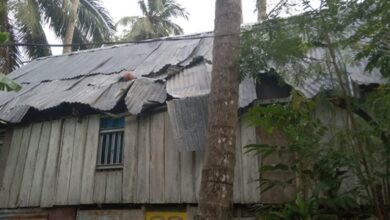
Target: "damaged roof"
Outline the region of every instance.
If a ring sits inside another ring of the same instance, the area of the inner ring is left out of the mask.
[[[12,123],[21,122],[30,109],[41,111],[51,109],[64,104],[83,104],[99,111],[109,111],[114,109],[120,101],[124,101],[127,109],[130,113],[135,115],[152,106],[164,104],[167,100],[174,99],[178,100],[207,95],[210,89],[212,62],[212,55],[213,33],[203,33],[194,35],[164,38],[128,44],[81,51],[62,55],[39,58],[20,68],[8,75],[12,79],[24,86],[19,92],[0,92],[0,119]],[[296,84],[291,76],[283,76],[286,82],[309,98],[313,96],[323,89],[328,89],[332,87],[332,81],[326,78],[317,78],[313,77],[305,79],[302,84]],[[246,78],[240,83],[239,94],[239,107],[243,108],[249,105],[257,98],[256,91],[256,85],[253,79]],[[381,82],[381,77],[364,75],[364,65],[351,67],[351,80],[359,84],[376,83]],[[130,71],[137,79],[126,81],[121,77]],[[314,51],[314,56],[318,56],[321,51]]]
[[[29,109],[41,111],[53,108],[65,103],[70,104],[84,104],[100,111],[110,111],[117,105],[120,100],[124,100],[128,111],[132,114],[136,115],[146,108],[165,103],[168,97],[177,98],[191,97],[210,92],[209,86],[211,77],[212,47],[213,40],[211,32],[195,35],[170,38],[165,38],[117,46],[81,51],[62,55],[39,58],[9,74],[9,77],[22,85],[22,90],[17,92],[0,92],[0,119],[8,122],[15,123],[21,122]],[[255,81],[247,79],[240,84],[240,107],[245,107],[256,99]],[[126,81],[122,79],[122,75],[129,72],[135,76],[136,80]]]

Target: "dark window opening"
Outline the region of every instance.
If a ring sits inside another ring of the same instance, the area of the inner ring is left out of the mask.
[[[271,100],[283,99],[289,97],[291,94],[291,86],[288,85],[282,81],[280,77],[274,74],[262,74],[260,77],[260,84],[257,84],[256,89],[257,94],[258,98],[260,101]]]

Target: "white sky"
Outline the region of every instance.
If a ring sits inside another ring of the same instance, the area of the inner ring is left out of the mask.
[[[190,15],[188,21],[184,19],[174,19],[175,22],[181,26],[186,34],[194,33],[199,32],[209,31],[213,30],[214,22],[215,4],[215,0],[177,0],[177,2],[188,11]],[[103,4],[109,11],[113,17],[114,21],[118,21],[120,18],[131,15],[136,16],[140,16],[142,15],[138,5],[138,0],[103,0]],[[255,0],[242,0],[243,6],[244,23],[255,22],[257,17],[254,11],[255,9]]]
[[[182,27],[185,34],[197,33],[199,32],[212,31],[214,26],[215,0],[176,0],[180,5],[186,9],[189,14],[189,18],[188,21],[184,19],[174,19],[174,21]],[[110,13],[116,23],[121,18],[127,16],[138,16],[142,15],[136,0],[102,0],[103,4]],[[255,9],[255,0],[242,0],[243,14],[244,23],[251,23],[256,22],[257,16]],[[55,38],[54,34],[50,33],[48,37],[49,43],[60,43],[61,40]],[[270,9],[280,0],[268,0],[268,9]],[[62,52],[62,48],[56,47],[52,47],[53,54],[59,54]]]

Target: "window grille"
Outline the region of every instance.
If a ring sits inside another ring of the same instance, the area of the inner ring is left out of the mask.
[[[121,168],[123,161],[123,151],[124,129],[124,118],[113,118],[105,117],[100,119],[100,126],[99,145],[99,149],[97,161],[97,169],[117,168]]]

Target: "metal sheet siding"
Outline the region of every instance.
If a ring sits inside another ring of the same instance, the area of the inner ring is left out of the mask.
[[[176,145],[180,146],[178,151],[197,151],[203,149],[206,143],[206,133],[208,113],[207,108],[208,99],[208,95],[179,99],[172,100],[167,102],[169,116],[173,134]]]
[[[211,77],[212,65],[206,62],[202,62],[197,65],[189,68],[184,69],[179,73],[174,75],[167,80],[167,93],[175,98],[179,98],[194,97],[198,96],[207,95],[210,91]],[[251,103],[257,98],[255,82],[252,78],[246,77],[241,82],[239,86],[239,107],[243,108],[247,106]]]

